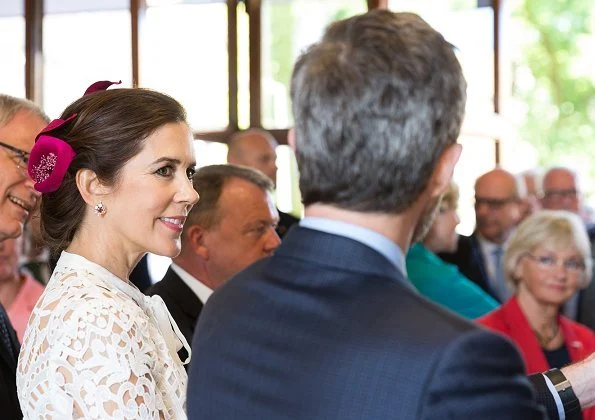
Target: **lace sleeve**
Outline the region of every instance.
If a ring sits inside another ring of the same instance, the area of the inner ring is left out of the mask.
[[[34,418],[74,418],[159,419],[168,417],[161,395],[158,391],[152,368],[154,361],[154,346],[148,336],[148,322],[142,311],[115,298],[107,291],[101,296],[81,296],[77,299],[61,299],[55,308],[47,307],[39,311],[36,318],[37,324],[32,337],[26,338],[38,342],[38,356],[31,355],[28,362],[20,364],[19,369],[23,376],[24,386],[30,397],[25,405],[20,401],[25,413],[34,414]],[[44,340],[35,339],[35,334],[46,332]],[[43,369],[47,374],[40,374]]]

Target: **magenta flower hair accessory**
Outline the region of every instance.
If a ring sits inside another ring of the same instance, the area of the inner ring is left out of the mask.
[[[65,119],[57,119],[52,121],[37,135],[35,143],[31,151],[28,164],[28,171],[29,175],[35,182],[34,188],[41,193],[49,193],[57,190],[61,183],[70,165],[76,154],[70,145],[63,140],[49,134],[52,131],[62,126],[76,117],[76,113]]]
[[[121,84],[121,80],[117,82],[105,81],[99,81],[94,83],[90,86],[88,87],[83,96],[100,91],[106,90],[111,86],[117,84]]]

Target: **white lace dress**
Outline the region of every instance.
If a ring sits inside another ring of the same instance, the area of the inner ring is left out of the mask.
[[[25,419],[186,419],[185,410],[187,375],[176,352],[183,345],[190,350],[160,297],[146,297],[134,286],[118,278],[102,267],[78,255],[63,252],[44,292],[31,315],[19,356],[17,375],[18,396]]]

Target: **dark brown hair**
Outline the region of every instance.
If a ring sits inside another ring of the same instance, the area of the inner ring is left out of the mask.
[[[174,99],[164,94],[144,89],[112,89],[84,96],[67,107],[60,117],[64,119],[76,113],[76,118],[53,132],[53,135],[62,139],[70,144],[76,154],[59,188],[54,192],[43,195],[41,202],[41,228],[45,240],[54,253],[58,253],[70,244],[84,217],[86,205],[79,192],[76,183],[76,173],[81,169],[89,169],[95,172],[100,180],[107,185],[113,185],[117,183],[120,171],[127,162],[141,151],[146,138],[159,128],[168,123],[186,122],[186,113],[182,106]]]

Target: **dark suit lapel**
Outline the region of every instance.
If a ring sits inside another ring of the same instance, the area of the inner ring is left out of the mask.
[[[416,290],[406,278],[406,274],[401,272],[394,264],[377,251],[358,241],[345,237],[298,226],[294,226],[286,236],[275,254],[283,257],[304,259],[310,263],[342,270],[346,270],[368,274],[388,277],[412,290]]]
[[[489,285],[488,277],[488,273],[482,251],[475,232],[470,236],[471,244],[471,255],[474,262],[477,268],[479,274],[476,279],[478,279],[477,284],[497,299],[498,299],[492,291]]]
[[[175,272],[170,266],[162,281],[167,285],[166,287],[170,294],[174,296],[181,310],[187,314],[195,320],[197,319],[201,310],[202,310],[203,304],[194,293]]]
[[[0,345],[2,348],[0,354],[11,370],[16,371],[17,362],[19,350],[18,340],[10,322],[7,314],[2,306],[0,304]]]

